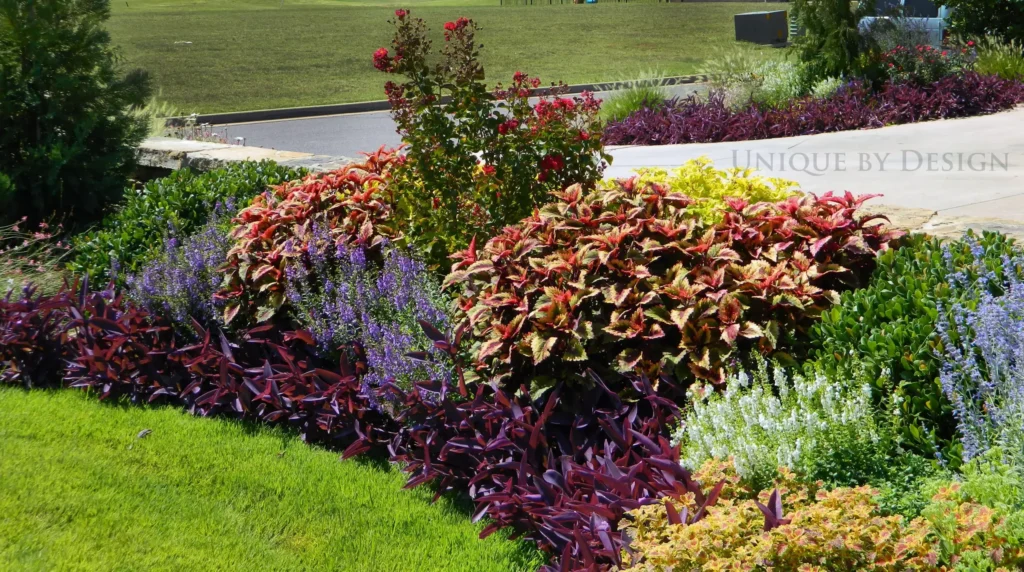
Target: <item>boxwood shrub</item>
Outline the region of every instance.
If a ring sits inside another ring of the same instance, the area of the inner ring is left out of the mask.
[[[126,190],[126,199],[95,228],[76,237],[72,242],[74,255],[68,267],[75,273],[89,275],[95,285],[111,278],[120,279],[141,270],[143,262],[161,247],[164,239],[172,234],[180,238],[191,234],[205,223],[217,203],[246,202],[267,188],[300,177],[301,172],[270,162],[247,162],[204,173],[198,173],[188,169],[173,172],[170,176],[151,181],[139,190]],[[118,269],[112,275],[111,268]]]
[[[980,238],[971,232],[961,240],[944,245],[939,240],[918,235],[907,238],[903,248],[882,252],[868,287],[844,293],[840,304],[824,312],[811,333],[818,361],[829,373],[861,371],[874,380],[875,399],[891,413],[905,442],[921,453],[933,458],[937,453],[956,466],[959,458],[959,445],[954,440],[956,425],[950,407],[939,384],[940,358],[936,325],[941,308],[948,308],[955,303],[970,304],[980,296],[979,289],[953,289],[948,282],[950,272],[977,273],[970,263],[974,259],[973,250],[990,270],[1000,273],[1002,257],[1015,251],[1013,241],[1001,234],[985,232]],[[973,284],[977,276],[968,276]]]

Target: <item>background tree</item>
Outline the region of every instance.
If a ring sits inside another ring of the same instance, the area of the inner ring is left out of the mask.
[[[950,28],[953,33],[967,37],[979,38],[988,35],[993,35],[1007,42],[1011,41],[1024,42],[1024,1],[1020,0],[935,0],[937,5],[950,7],[953,11],[949,19]]]
[[[128,114],[130,106],[141,105],[150,94],[149,76],[143,71],[123,72],[104,25],[110,14],[109,0],[0,0],[0,223],[28,216],[32,222],[55,216],[80,224],[98,218],[104,206],[118,199],[134,165],[135,149],[147,133],[147,121]]]
[[[860,2],[855,8],[849,0],[792,0],[792,12],[804,34],[795,40],[796,50],[801,61],[806,64],[809,84],[830,77],[841,77],[849,75],[857,69],[858,59],[863,46],[858,24],[861,18],[873,13],[874,1]]]

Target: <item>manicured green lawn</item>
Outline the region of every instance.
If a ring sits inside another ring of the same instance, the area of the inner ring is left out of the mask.
[[[653,68],[670,75],[695,73],[704,61],[734,45],[733,14],[762,9],[764,4],[730,3],[615,4],[499,7],[496,0],[376,0],[351,0],[302,2],[269,0],[114,0],[110,30],[128,63],[151,70],[164,98],[186,112],[210,112],[295,106],[384,99],[382,87],[387,78],[371,66],[371,54],[378,47],[390,45],[392,30],[387,23],[397,5],[412,7],[414,15],[425,18],[436,35],[435,48],[443,41],[439,32],[444,22],[463,15],[474,18],[483,29],[477,38],[484,44],[483,60],[490,82],[506,81],[519,69],[541,77],[546,83],[560,80],[578,83],[627,79]]]
[[[222,420],[197,419],[171,408],[146,409],[103,404],[75,391],[49,392],[0,388],[0,570],[198,570],[487,571],[534,570],[539,562],[539,552],[496,535],[482,541],[466,513],[445,499],[432,506],[430,490],[402,491],[404,479],[395,469],[368,462],[338,461],[338,454],[309,446],[285,433]],[[153,432],[142,439],[136,436],[145,428]]]

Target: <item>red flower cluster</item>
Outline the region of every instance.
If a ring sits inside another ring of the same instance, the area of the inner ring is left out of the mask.
[[[464,17],[459,17],[456,21],[452,22],[446,22],[444,25],[444,29],[448,32],[453,32],[464,29],[468,25],[470,21]]]
[[[373,57],[373,64],[375,68],[381,71],[390,72],[392,63],[388,50],[382,47],[374,52]]]
[[[514,130],[518,128],[519,122],[515,119],[510,119],[498,125],[498,131],[500,135],[505,135]]]
[[[496,169],[497,168],[492,165],[485,165],[482,169],[484,174],[488,176],[492,176],[496,173]]]
[[[400,20],[404,18],[407,14],[408,16],[408,11],[403,9],[397,9],[395,12],[395,16]]]
[[[560,171],[565,168],[565,160],[560,154],[550,154],[545,156],[541,159],[540,166],[541,171],[537,178],[541,181],[545,181],[548,177],[548,173],[552,171]]]

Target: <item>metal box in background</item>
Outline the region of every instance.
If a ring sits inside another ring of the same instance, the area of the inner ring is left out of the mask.
[[[739,14],[734,16],[736,41],[744,41],[759,44],[782,44],[788,42],[789,22],[786,11],[764,11]]]

